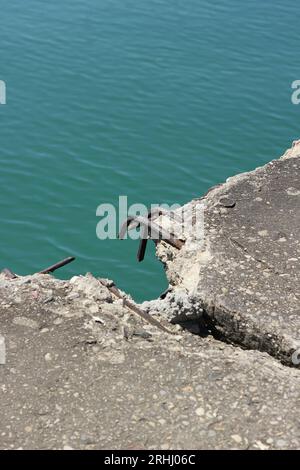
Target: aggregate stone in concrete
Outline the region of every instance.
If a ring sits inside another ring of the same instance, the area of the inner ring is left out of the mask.
[[[204,197],[187,204],[189,219],[181,235],[186,244],[179,252],[162,242],[158,244],[158,255],[165,265],[171,288],[165,299],[143,303],[144,309],[166,324],[166,320],[184,325],[168,324],[169,334],[146,322],[129,309],[92,275],[77,276],[68,281],[58,280],[49,275],[37,275],[8,279],[0,274],[0,449],[263,449],[298,449],[300,445],[300,374],[290,357],[299,347],[300,209],[300,145],[296,144],[284,157],[250,173],[239,175],[213,189]],[[204,210],[203,224],[194,225],[194,216],[199,207]],[[169,228],[170,222],[163,216],[159,222]],[[204,237],[198,237],[204,227]],[[292,356],[299,362],[300,355]]]
[[[285,366],[265,353],[244,350],[218,341],[211,336],[199,337],[172,325],[174,335],[167,334],[143,321],[110,295],[109,291],[91,276],[73,278],[70,282],[57,280],[50,276],[37,275],[8,281],[0,276],[0,331],[6,346],[6,361],[0,367],[0,448],[5,449],[231,449],[297,449],[300,443],[299,417],[300,389],[299,371]],[[51,289],[52,302],[45,302]]]
[[[164,303],[154,303],[150,309],[168,312],[168,318],[173,321],[201,317],[212,323],[224,339],[247,348],[265,351],[287,365],[294,365],[291,358],[300,345],[300,144],[296,143],[283,157],[251,172],[229,178],[227,182],[214,188],[204,197],[186,204],[195,210],[200,205],[204,207],[204,236],[196,243],[191,243],[197,234],[196,228],[190,224],[185,234],[186,244],[179,252],[163,242],[158,246],[158,254],[164,263],[172,289]],[[162,217],[161,224],[167,223],[167,217]],[[180,296],[180,305],[175,299]],[[184,308],[193,303],[193,308]],[[178,307],[168,308],[175,303]]]

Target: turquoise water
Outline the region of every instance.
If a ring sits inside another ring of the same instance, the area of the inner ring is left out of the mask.
[[[162,266],[155,259],[152,245],[142,265],[136,262],[137,241],[98,240],[96,236],[96,207],[102,203],[118,204],[118,195],[128,195],[128,203],[183,203],[202,194],[211,186],[238,172],[249,170],[281,154],[300,133],[300,107],[291,104],[291,83],[300,78],[299,54],[300,48],[299,24],[300,4],[293,0],[230,0],[224,1],[190,0],[53,0],[48,3],[35,0],[1,2],[0,31],[0,80],[6,80],[8,104],[0,106],[0,176],[1,194],[0,267],[8,267],[20,274],[35,272],[69,255],[77,256],[76,261],[56,274],[64,278],[89,271],[96,275],[110,277],[139,300],[155,297],[165,288],[166,282]]]

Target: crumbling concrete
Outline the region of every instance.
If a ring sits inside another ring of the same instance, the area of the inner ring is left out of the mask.
[[[55,279],[47,274],[10,280],[0,277],[0,330],[6,341],[6,364],[0,366],[0,448],[69,449],[219,449],[266,449],[298,448],[300,443],[299,424],[300,377],[298,371],[284,366],[267,354],[256,351],[244,351],[216,340],[211,336],[201,337],[191,334],[177,326],[170,326],[175,334],[170,335],[147,323],[129,310],[92,276],[72,278],[69,282]]]
[[[91,275],[77,276],[68,281],[58,280],[51,276],[42,274],[11,279],[0,274],[0,334],[1,342],[0,379],[0,448],[69,449],[298,449],[300,445],[299,417],[300,387],[299,369],[291,367],[291,355],[298,346],[299,322],[300,231],[299,212],[300,189],[299,185],[300,145],[295,145],[284,157],[250,173],[240,175],[213,189],[204,197],[188,204],[192,216],[181,237],[185,239],[185,246],[179,251],[161,242],[157,251],[165,266],[171,287],[165,298],[143,303],[141,307],[168,328],[168,334],[135,313],[105,285]],[[200,204],[205,208],[204,237],[199,237],[200,225],[195,228],[193,215]],[[162,216],[159,222],[169,229],[170,220]]]
[[[288,365],[292,365],[292,354],[300,347],[300,144],[296,143],[283,157],[253,171],[230,178],[224,184],[212,189],[205,197],[191,202],[190,206],[204,205],[204,237],[198,244],[190,242],[197,237],[197,231],[190,225],[186,234],[187,243],[179,252],[162,243],[158,246],[158,255],[165,264],[168,277],[172,288],[164,302],[156,302],[148,304],[148,308],[168,312],[169,319],[174,322],[197,317],[206,319],[226,340],[244,347],[266,352]],[[163,216],[160,224],[168,226],[169,221]],[[178,308],[168,308],[174,301]],[[179,296],[180,302],[175,301]]]

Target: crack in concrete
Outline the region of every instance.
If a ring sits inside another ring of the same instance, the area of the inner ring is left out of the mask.
[[[225,183],[209,190],[205,196],[198,199],[205,203],[205,239],[201,246],[190,245],[190,241],[195,239],[192,226],[186,237],[186,246],[178,253],[172,253],[170,257],[164,245],[160,243],[157,248],[157,255],[163,262],[173,292],[167,294],[164,307],[155,304],[153,309],[161,309],[161,313],[174,323],[184,321],[184,315],[187,322],[204,320],[215,338],[247,350],[254,350],[267,353],[285,365],[291,367],[297,367],[292,361],[292,355],[300,346],[299,340],[297,336],[300,329],[300,310],[298,285],[300,289],[300,208],[297,198],[290,194],[289,188],[297,188],[299,184],[300,158],[300,142],[284,155],[285,156],[253,171],[232,177]],[[217,208],[221,197],[225,197],[237,202],[229,208]],[[201,257],[209,243],[211,256],[201,264]],[[245,236],[255,247],[256,252],[263,255],[264,259],[243,243]],[[192,208],[198,201],[194,200],[190,202]],[[285,233],[284,237],[278,238],[278,233]]]

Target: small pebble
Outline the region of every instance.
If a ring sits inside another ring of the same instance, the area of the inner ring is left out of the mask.
[[[205,410],[201,407],[200,407],[196,409],[196,415],[199,416],[203,416],[205,414]]]
[[[236,434],[231,436],[233,440],[237,443],[241,443],[242,441],[242,437]]]

